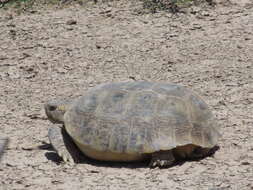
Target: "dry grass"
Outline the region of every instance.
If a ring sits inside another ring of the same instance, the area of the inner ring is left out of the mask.
[[[37,9],[43,9],[51,7],[55,7],[60,8],[67,6],[70,4],[78,4],[82,6],[84,6],[88,3],[96,4],[97,3],[106,3],[115,0],[99,0],[101,1],[95,0],[3,0],[1,1],[0,2],[0,9],[10,9],[10,8],[14,10],[18,13],[27,12],[33,11]],[[143,4],[143,8],[148,12],[155,13],[159,11],[168,11],[174,13],[178,12],[184,8],[191,7],[189,6],[203,3],[214,4],[212,0],[140,0]]]

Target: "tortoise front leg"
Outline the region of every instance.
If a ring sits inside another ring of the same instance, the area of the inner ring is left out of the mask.
[[[150,160],[149,167],[153,168],[156,167],[167,167],[172,166],[175,162],[176,159],[175,158],[173,154],[172,150],[168,150],[166,151],[162,151],[154,152],[152,155],[151,162]]]
[[[78,156],[79,152],[76,146],[69,135],[67,133],[63,127],[51,127],[48,132],[48,134],[49,140],[52,146],[57,153],[63,160],[65,162],[69,162],[73,163],[78,162]]]

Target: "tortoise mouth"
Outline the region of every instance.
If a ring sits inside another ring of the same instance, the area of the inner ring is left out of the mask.
[[[50,117],[48,117],[48,120],[54,124],[58,123]]]
[[[48,118],[48,120],[54,124],[64,124],[64,122],[60,120],[57,120],[53,117],[47,114]]]
[[[57,123],[59,124],[63,124],[64,122],[62,120],[64,115],[65,114],[61,112],[63,111],[58,111],[57,108],[57,106],[45,105],[45,112],[47,116],[49,121],[55,124]]]
[[[54,124],[57,123],[52,117],[51,114],[48,113],[46,109],[46,113],[48,120]]]

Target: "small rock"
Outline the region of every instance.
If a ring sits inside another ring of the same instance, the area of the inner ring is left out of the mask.
[[[206,16],[210,16],[210,14],[208,12],[204,11],[203,10],[202,15],[208,17]]]
[[[99,14],[107,14],[111,12],[111,10],[110,9],[103,11],[99,12]]]
[[[12,29],[10,31],[9,29],[9,33],[12,37],[16,36],[16,31]]]
[[[54,184],[62,184],[63,182],[59,180],[52,180],[51,183]]]
[[[250,165],[250,163],[246,161],[242,162],[241,161],[241,165]]]
[[[31,57],[31,55],[27,53],[22,53],[22,56],[18,59],[20,60],[27,59],[25,58]],[[21,66],[20,66],[21,69],[25,67]]]
[[[96,48],[99,49],[101,49],[101,45],[96,44]]]
[[[7,20],[12,20],[13,19],[13,15],[12,14],[8,14],[5,18]]]
[[[195,15],[195,14],[199,13],[201,9],[198,7],[192,7],[191,11],[190,12],[190,13]]]
[[[68,25],[76,25],[77,23],[77,21],[72,19],[70,20],[69,20],[65,23]]]
[[[34,14],[38,11],[34,10],[31,10],[29,12],[32,14]]]
[[[89,170],[90,173],[101,173],[97,170]]]

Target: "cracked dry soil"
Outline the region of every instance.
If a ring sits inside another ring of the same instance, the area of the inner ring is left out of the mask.
[[[61,189],[116,189],[158,189],[223,190],[227,189],[238,190],[248,190],[253,189],[253,38],[253,1],[241,0],[228,5],[219,4],[215,7],[192,7],[190,11],[174,15],[162,12],[154,14],[138,14],[137,8],[141,9],[140,5],[136,2],[122,0],[86,7],[70,6],[63,9],[52,9],[42,10],[31,13],[16,15],[10,11],[0,11],[0,130],[1,136],[9,137],[10,141],[8,147],[3,156],[0,168],[0,190],[24,189],[28,190]],[[48,143],[47,131],[51,124],[46,118],[42,105],[49,99],[57,97],[72,97],[80,95],[90,88],[103,82],[132,80],[133,77],[137,79],[172,82],[186,86],[198,92],[212,108],[221,128],[222,137],[219,142],[220,149],[212,156],[199,161],[186,162],[167,169],[149,169],[142,163],[123,164],[117,163],[101,163],[90,160],[81,164],[73,165],[59,163],[56,154],[43,143]],[[33,146],[40,146],[40,149],[32,149]]]

